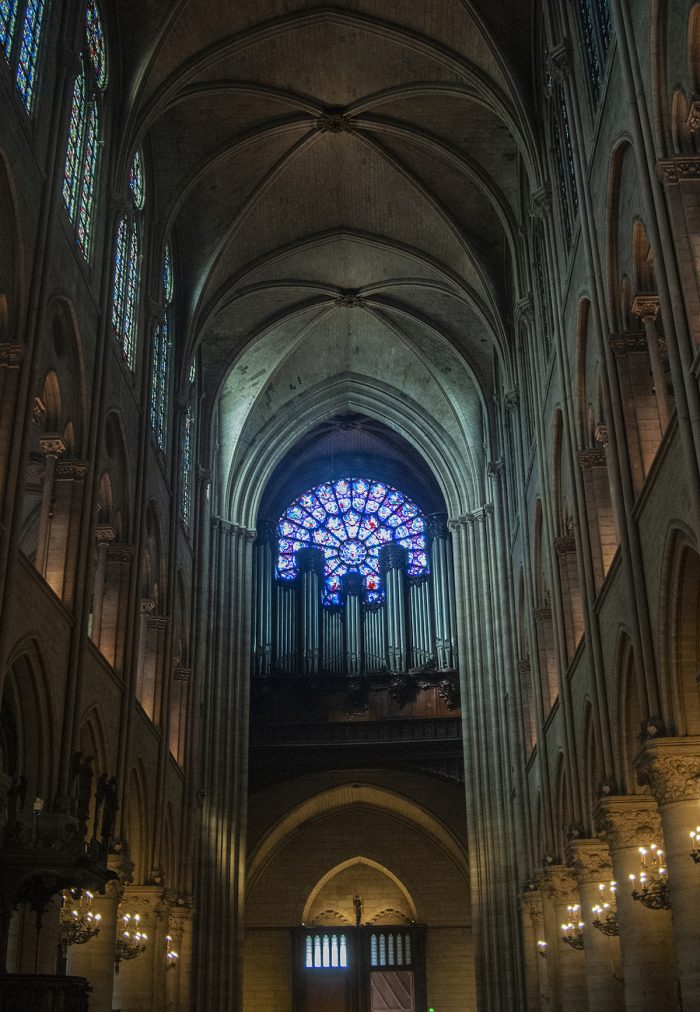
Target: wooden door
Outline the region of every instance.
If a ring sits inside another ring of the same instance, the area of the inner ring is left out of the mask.
[[[352,992],[350,974],[346,971],[330,970],[332,971],[317,970],[312,973],[307,974],[304,983],[303,1012],[351,1012],[351,996]]]
[[[415,1012],[415,1000],[414,975],[412,971],[380,970],[373,970],[370,976],[371,1012]]]

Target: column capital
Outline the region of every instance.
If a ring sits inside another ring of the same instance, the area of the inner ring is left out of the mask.
[[[533,320],[534,309],[533,304],[533,299],[530,292],[518,301],[515,312],[517,322],[527,325],[531,324]],[[535,197],[534,193],[531,198],[534,203]],[[543,191],[537,191],[538,194]]]
[[[554,902],[563,905],[579,902],[578,883],[573,869],[567,865],[551,865],[545,871],[540,883],[542,890],[550,896]]]
[[[192,672],[191,668],[177,666],[172,668],[172,676],[175,681],[181,681],[185,682],[190,680]]]
[[[64,439],[62,435],[58,433],[47,433],[39,437],[39,443],[42,451],[46,456],[50,455],[59,456],[66,452],[67,447]]]
[[[662,806],[676,802],[700,800],[700,735],[686,738],[653,739],[645,743],[635,760],[638,781],[642,784],[649,786],[658,804]]]
[[[167,627],[170,619],[166,616],[155,616],[148,619],[147,624],[148,629],[152,629],[158,631],[164,631]]]
[[[678,185],[681,181],[693,180],[700,181],[700,155],[680,155],[669,159],[661,160],[657,163],[657,173],[664,186]]]
[[[446,539],[449,534],[449,522],[447,516],[441,513],[435,513],[427,516],[428,528],[429,535],[431,539],[440,538]]]
[[[602,799],[597,803],[594,814],[596,829],[601,839],[609,845],[611,851],[627,848],[633,848],[647,844],[661,836],[661,826],[660,815],[654,799],[647,796],[610,796]]]
[[[569,38],[564,38],[555,46],[550,51],[548,55],[548,64],[549,70],[553,78],[562,83],[566,81],[571,75],[573,69],[572,48]]]
[[[700,98],[694,97],[689,104],[689,109],[687,119],[688,126],[691,132],[697,132],[700,128]]]
[[[98,544],[111,544],[116,539],[116,530],[112,525],[108,525],[98,525],[95,529],[95,538]]]
[[[551,215],[552,207],[552,195],[549,183],[545,183],[542,187],[531,193],[530,206],[530,215],[534,218],[543,219]],[[532,304],[530,304],[530,312],[532,315]]]
[[[505,472],[505,465],[503,459],[499,459],[488,462],[487,471],[489,477],[500,480],[503,476]]]
[[[520,903],[521,907],[527,910],[533,922],[539,924],[543,916],[543,903],[542,894],[537,883],[533,882],[527,885],[520,893]]]
[[[472,513],[458,517],[448,519],[448,528],[452,531],[456,531],[462,528],[466,528],[474,523],[474,517]]]
[[[83,481],[87,476],[89,469],[89,465],[86,461],[74,460],[62,460],[57,463],[55,475],[57,480],[72,480]]]
[[[0,368],[15,369],[20,369],[24,360],[25,354],[25,347],[21,344],[15,344],[7,342],[0,342]]]
[[[608,845],[599,839],[579,839],[570,841],[567,846],[566,854],[568,863],[572,866],[576,874],[579,886],[583,885],[609,881],[613,877],[611,856]]]
[[[112,544],[109,548],[107,558],[109,562],[128,563],[132,561],[136,553],[135,546],[123,543]]]
[[[573,536],[556,537],[553,541],[553,546],[557,556],[562,556],[576,553],[576,542]]]
[[[637,294],[632,303],[631,310],[633,315],[643,320],[648,319],[655,320],[660,310],[660,299],[657,293],[647,293],[645,294]]]
[[[609,339],[609,344],[611,349],[616,355],[631,354],[648,353],[648,346],[645,334],[627,333],[621,333],[619,334],[610,334]]]
[[[600,443],[604,450],[609,444],[609,439],[608,426],[601,423],[598,423],[595,428],[594,433],[594,438],[596,442]]]

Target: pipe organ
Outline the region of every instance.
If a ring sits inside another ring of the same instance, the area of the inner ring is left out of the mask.
[[[323,548],[304,545],[293,552],[295,578],[280,579],[275,565],[279,531],[271,524],[265,524],[256,545],[256,601],[253,647],[254,670],[257,675],[290,674],[350,676],[424,668],[447,670],[456,668],[454,583],[451,538],[444,515],[433,515],[425,519],[427,565],[423,576],[410,574],[407,548],[391,540],[378,549],[381,593],[369,594],[361,572],[348,570],[339,578],[339,590],[330,601],[324,591],[328,576]]]

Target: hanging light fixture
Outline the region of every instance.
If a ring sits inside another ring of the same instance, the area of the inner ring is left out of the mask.
[[[537,949],[538,953],[541,957],[546,959],[548,956],[548,943],[544,940],[537,940]]]
[[[120,916],[121,925],[117,933],[115,951],[115,972],[119,973],[119,967],[122,960],[132,960],[144,952],[148,939],[147,933],[140,931],[140,915],[126,913]]]
[[[603,883],[599,883],[600,902],[592,907],[594,918],[592,922],[594,927],[607,936],[619,936],[619,928],[616,909],[616,883],[612,880],[607,886]]]
[[[663,858],[663,852],[656,844],[652,843],[649,848],[639,847],[640,858],[639,891],[636,886],[637,877],[631,873],[629,877],[633,887],[632,896],[634,900],[640,902],[649,909],[660,910],[667,910],[671,909],[669,890],[668,875]]]
[[[98,934],[100,929],[101,915],[92,912],[92,906],[93,894],[87,890],[71,890],[63,893],[63,903],[60,911],[59,934],[61,945],[66,946],[86,943]]]
[[[563,932],[562,941],[574,949],[581,950],[584,948],[584,941],[583,934],[584,922],[580,920],[580,904],[570,904],[567,908],[570,920],[561,926]]]
[[[689,834],[692,842],[692,849],[690,853],[690,856],[695,863],[700,863],[700,826],[699,826]]]
[[[173,940],[171,935],[165,935],[166,949],[166,971],[176,968],[179,958],[179,953],[172,948],[172,944]]]

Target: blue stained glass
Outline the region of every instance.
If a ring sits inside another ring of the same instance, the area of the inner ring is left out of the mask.
[[[0,45],[5,53],[5,57],[9,60],[14,34],[15,23],[17,11],[17,0],[0,0]]]
[[[151,425],[158,448],[164,453],[166,446],[166,428],[169,343],[168,321],[166,316],[156,329],[153,342],[153,347],[151,381]]]
[[[171,254],[169,245],[166,245],[164,254],[163,267],[163,286],[164,300],[166,304],[171,304],[174,291],[174,286],[172,264]],[[194,382],[191,378],[190,382]]]
[[[601,67],[599,52],[594,23],[594,15],[592,7],[592,0],[579,0],[578,6],[589,78],[594,99],[598,100],[601,84]]]
[[[96,104],[92,103],[88,114],[85,139],[85,147],[77,226],[77,233],[78,243],[87,259],[90,253],[92,234],[92,221],[98,149],[98,137],[99,133],[98,116]]]
[[[64,170],[63,199],[71,221],[75,224],[77,211],[82,165],[83,139],[86,123],[85,75],[82,68],[75,80],[73,92],[67,149]]]
[[[104,89],[107,82],[107,66],[105,42],[101,19],[96,5],[93,0],[87,0],[85,15],[86,19],[86,38],[87,48],[97,84],[100,89]]]
[[[416,504],[409,500],[399,491],[383,484],[360,479],[342,479],[332,484],[327,483],[305,492],[287,507],[278,524],[277,578],[292,581],[298,576],[295,553],[302,544],[312,543],[323,550],[325,565],[323,603],[329,606],[342,604],[341,577],[349,573],[362,574],[367,603],[378,604],[383,598],[382,584],[379,569],[379,551],[382,545],[395,541],[408,549],[408,573],[413,576],[424,576],[429,572],[425,534],[425,522]]]
[[[183,439],[182,468],[181,509],[182,518],[185,524],[189,526],[191,519],[191,492],[192,470],[192,442],[194,419],[191,405],[189,405],[186,412]]]
[[[133,199],[135,207],[139,210],[143,208],[145,201],[145,188],[142,158],[139,150],[137,150],[134,155],[129,176],[129,186]]]
[[[553,128],[554,136],[554,148],[558,183],[562,216],[567,243],[571,243],[572,233],[571,211],[569,204],[569,198],[567,190],[563,151],[560,130],[558,121],[555,119]]]
[[[608,50],[613,31],[612,18],[610,0],[595,0],[596,7],[604,55],[607,55]]]
[[[23,25],[19,57],[16,74],[16,81],[17,87],[23,99],[27,111],[31,110],[33,99],[39,48],[41,37],[45,4],[44,0],[27,0]]]
[[[115,263],[112,314],[112,323],[115,334],[121,345],[129,367],[134,368],[136,340],[136,316],[139,281],[139,243],[136,222],[129,224],[125,216],[119,221],[115,251]]]

